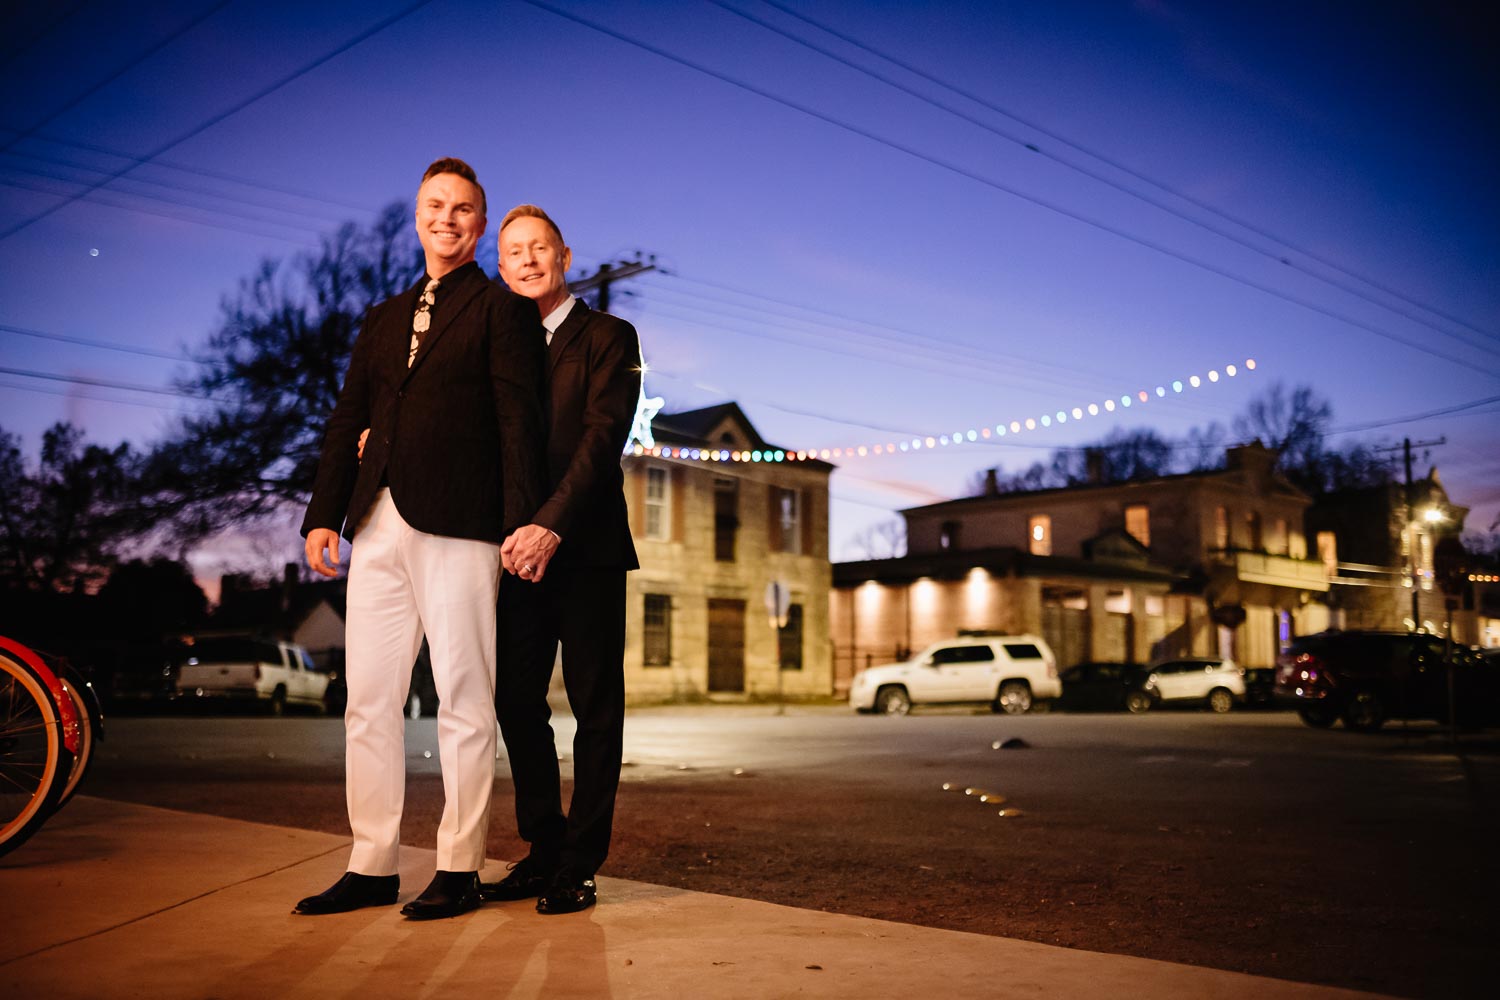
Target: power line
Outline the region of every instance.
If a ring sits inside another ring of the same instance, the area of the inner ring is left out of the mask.
[[[973,102],[1144,183],[1362,283],[1371,288],[1494,340],[1498,335],[1347,268],[1254,224],[1227,213],[1211,204],[1172,187],[1122,163],[1024,118],[972,92],[941,79],[913,65],[832,28],[775,0],[763,0],[766,4],[835,38]],[[803,40],[762,22],[717,0],[710,1],[811,48],[822,51]],[[1073,169],[1082,170],[1075,165],[1061,160],[1031,144],[1014,138],[1029,149]],[[862,67],[825,52],[830,57],[894,86],[898,86]],[[1151,204],[1165,207],[1128,189],[1119,188],[1126,193],[1141,198]],[[1335,283],[1335,287],[1357,294],[1345,286]],[[1394,310],[1419,322],[1423,321],[1398,310]],[[1185,216],[1178,216],[1196,224],[1202,223]],[[907,90],[921,99],[928,100],[926,96]],[[1295,267],[1290,261],[1276,258],[1282,263]],[[940,105],[936,105],[955,114],[960,113]],[[1255,247],[1241,243],[1251,249],[1264,252]],[[1392,308],[1384,303],[1375,302],[1385,308]],[[997,131],[996,135],[1013,138]]]
[[[165,48],[178,38],[187,33],[227,5],[231,0],[222,0],[217,3],[108,76],[67,103],[50,113],[34,124],[10,138],[4,145],[0,145],[0,153],[9,150],[11,146],[33,134],[36,130],[57,119],[118,79],[153,55]]]
[[[919,160],[1082,224],[1313,312],[1469,370],[1500,378],[1500,368],[1483,368],[1474,363],[1340,313],[1307,299],[1278,289],[1085,215],[1043,198],[1029,194],[915,147],[890,139],[864,128],[719,71],[540,0],[524,0],[530,5],[728,84]]]
[[[323,234],[324,230],[301,222],[288,222],[249,213],[222,206],[205,205],[189,201],[124,189],[118,185],[106,190],[87,190],[79,194],[79,198],[93,203],[126,210],[137,210],[128,204],[109,200],[113,198],[139,199],[143,201],[214,214],[253,223],[299,231],[315,236]],[[7,165],[5,169],[66,185],[74,189],[79,185],[87,185],[88,181],[76,180]],[[62,196],[67,192],[11,178],[4,181],[7,185]],[[122,178],[123,183],[135,184],[143,182],[135,178]],[[143,209],[144,214],[153,214]]]
[[[892,347],[899,348],[904,358],[921,357],[935,364],[985,370],[999,377],[1001,382],[1022,387],[1037,383],[1046,383],[1071,391],[1094,391],[1080,388],[1088,380],[1080,380],[1076,371],[1071,379],[1061,379],[1040,374],[1019,372],[1014,364],[1007,365],[993,357],[979,353],[925,346],[919,343],[903,342],[891,337],[834,325],[824,321],[799,318],[696,294],[682,289],[669,289],[653,284],[645,286],[651,295],[645,301],[655,305],[664,301],[656,297],[664,293],[688,297],[688,302],[665,300],[665,304],[704,311],[714,315],[744,322],[761,323],[762,319],[725,311],[717,306],[768,316],[784,331],[821,339],[837,336],[841,344],[857,343],[878,351],[890,351]],[[789,327],[790,323],[823,328],[833,333]]]
[[[345,210],[362,212],[369,210],[367,206],[309,194],[292,189],[250,180],[236,175],[158,158],[145,158],[111,148],[37,132],[31,139],[36,141],[124,160],[136,166],[145,166],[203,177],[331,206]]]
[[[227,109],[214,115],[145,155],[141,162],[148,161],[202,133],[347,51],[431,2],[431,0],[418,0],[397,13],[386,18],[340,45]],[[135,169],[139,162],[119,169],[86,189],[12,226],[0,234],[0,242],[10,237]]]
[[[120,182],[163,189],[167,191],[232,202],[260,210],[294,216],[302,220],[311,215],[320,216],[323,223],[338,224],[347,218],[345,214],[336,215],[326,210],[310,212],[300,208],[286,208],[201,186],[194,186],[157,180],[140,176],[120,178]],[[15,159],[29,160],[46,166],[92,174],[108,173],[102,168],[52,156],[12,151],[3,155]],[[83,182],[43,170],[12,164],[7,168],[35,176],[75,183]],[[193,204],[155,195],[136,193],[138,197],[153,198],[175,204]]]
[[[821,316],[839,321],[839,326],[824,322],[820,324],[847,331],[843,324],[853,324],[896,334],[897,338],[883,337],[905,347],[913,340],[932,343],[945,353],[958,353],[963,348],[981,350],[977,345],[961,343],[913,330],[853,317],[823,309],[768,296],[739,287],[687,276],[675,270],[666,274],[671,279],[699,285]],[[1004,359],[1015,363],[1053,370],[1075,377],[1080,373],[1076,366],[1060,365],[1034,358],[983,348],[986,355],[992,359]],[[764,310],[770,315],[779,315],[771,310]],[[656,287],[653,282],[645,287]]]
[[[80,346],[125,353],[180,362],[193,361],[179,353],[174,353],[115,342],[53,333],[0,323],[0,332]]]
[[[132,400],[91,394],[80,389],[66,390],[43,386],[35,386],[0,380],[0,388],[12,389],[18,391],[58,396],[68,399],[84,399],[92,401],[148,408],[173,414],[178,411],[177,407],[145,400]]]
[[[292,238],[285,235],[256,230],[223,222],[215,222],[179,213],[151,209],[110,200],[120,194],[131,197],[128,193],[95,190],[78,196],[75,200],[86,198],[91,203],[124,211],[212,228],[225,230],[293,244],[297,246],[306,246],[306,240]],[[0,178],[0,185],[17,189],[57,195],[61,193],[52,189],[12,179]],[[268,221],[266,225],[278,225]],[[209,208],[201,211],[214,211]]]
[[[1367,431],[1407,423],[1417,422],[1439,416],[1449,415],[1493,404],[1500,404],[1500,395],[1496,395],[1418,414],[1359,424],[1328,431],[1323,436]]]
[[[14,368],[0,365],[0,374],[17,376],[84,386],[89,386],[176,397],[200,401],[214,398],[191,393],[181,390],[158,386],[151,386],[85,376],[71,375]]]

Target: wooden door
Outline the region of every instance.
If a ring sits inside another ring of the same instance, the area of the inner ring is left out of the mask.
[[[722,599],[708,599],[708,692],[743,692],[745,688],[744,644],[746,602],[742,600]]]

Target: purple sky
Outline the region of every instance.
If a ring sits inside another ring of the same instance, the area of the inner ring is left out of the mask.
[[[799,5],[794,9],[841,38],[761,1],[556,5],[604,32],[534,4],[356,2],[323,4],[198,0],[133,10],[99,2],[40,6],[5,16],[0,168],[0,348],[6,368],[165,387],[180,365],[171,360],[25,336],[15,328],[175,354],[213,331],[221,298],[264,257],[297,254],[345,219],[367,220],[390,199],[412,197],[423,166],[438,155],[460,155],[477,167],[497,218],[513,202],[539,202],[559,220],[582,268],[639,248],[668,269],[617,287],[616,310],[636,323],[669,411],[735,398],[767,438],[793,448],[870,444],[1037,417],[1256,358],[1258,372],[1155,402],[994,442],[843,462],[833,481],[832,552],[854,558],[853,535],[901,507],[959,494],[977,468],[1015,468],[1119,426],[1152,426],[1170,435],[1231,415],[1274,380],[1310,384],[1333,402],[1337,427],[1383,422],[1500,396],[1500,194],[1496,194],[1497,74],[1478,21],[1412,4],[1034,3]],[[22,435],[29,454],[52,421],[73,419],[96,441],[150,443],[183,405],[176,398],[0,374],[0,426]],[[1484,530],[1500,515],[1499,407],[1494,403],[1365,432],[1364,439],[1448,438],[1432,455],[1455,501],[1475,507],[1468,527]],[[114,153],[150,161],[64,205],[131,162]],[[1136,192],[1234,238],[1211,232],[1119,189]],[[492,230],[480,262],[494,272]]]

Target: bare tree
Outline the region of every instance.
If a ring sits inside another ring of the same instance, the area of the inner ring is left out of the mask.
[[[324,421],[334,405],[363,316],[371,305],[397,292],[421,272],[422,260],[406,204],[393,203],[367,228],[348,223],[323,240],[319,252],[284,261],[266,261],[223,306],[223,322],[198,355],[199,370],[181,380],[182,387],[212,402],[208,415],[189,417],[152,453],[145,487],[160,513],[171,516],[179,537],[200,538],[230,524],[271,514],[306,501],[316,471]]]

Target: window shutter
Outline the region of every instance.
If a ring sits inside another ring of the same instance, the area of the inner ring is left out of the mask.
[[[670,483],[668,501],[670,507],[671,527],[671,539],[675,542],[682,542],[685,537],[685,521],[687,501],[684,470],[681,466],[673,465],[670,470]]]
[[[769,550],[773,552],[780,552],[785,550],[782,530],[781,515],[781,489],[775,485],[771,485],[768,490],[768,530]]]
[[[631,534],[637,539],[645,538],[645,497],[648,465],[637,461],[630,468],[631,491],[628,506],[628,517]]]
[[[814,542],[815,538],[814,525],[814,490],[802,490],[799,497],[800,530],[802,535],[801,542],[801,554],[814,557]]]

